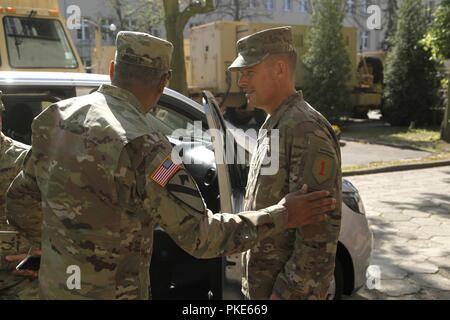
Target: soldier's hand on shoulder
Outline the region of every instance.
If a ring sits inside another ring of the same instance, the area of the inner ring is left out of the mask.
[[[311,224],[319,223],[327,219],[327,213],[330,213],[334,211],[336,207],[336,200],[330,196],[329,191],[320,191],[309,193],[307,193],[308,187],[305,184],[299,191],[288,194],[278,203],[286,206],[288,213],[288,219],[287,228],[296,228]]]
[[[11,273],[17,276],[21,276],[28,277],[36,278],[38,277],[38,273],[37,271],[24,269],[25,270],[15,270]],[[25,259],[29,254],[20,254],[16,255],[10,255],[5,257],[6,262],[14,263],[17,265]],[[31,252],[31,255],[36,256],[41,256],[42,252],[41,250],[35,249]]]

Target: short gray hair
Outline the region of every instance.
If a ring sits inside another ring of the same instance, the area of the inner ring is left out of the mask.
[[[113,82],[119,81],[124,82],[141,82],[156,87],[161,81],[163,76],[167,74],[163,72],[163,71],[147,67],[130,64],[122,62],[115,62],[115,68]]]
[[[291,51],[291,52],[275,54],[271,54],[270,56],[273,60],[280,59],[284,59],[286,60],[291,71],[295,74],[295,71],[297,66],[297,62],[298,56],[296,52],[297,51]]]

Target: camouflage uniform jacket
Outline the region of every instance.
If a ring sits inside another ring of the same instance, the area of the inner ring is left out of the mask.
[[[18,142],[7,137],[0,131],[0,231],[0,299],[36,298],[36,293],[37,281],[24,278],[12,275],[13,265],[5,261],[5,255],[13,255],[21,253],[27,253],[30,247],[30,242],[19,234],[12,226],[8,224],[5,214],[5,197],[7,189],[21,169],[28,150],[30,146]]]
[[[27,224],[30,218],[26,208],[19,207],[22,195],[40,193],[42,198],[43,214],[41,267],[39,273],[40,297],[46,299],[147,299],[149,295],[149,270],[153,241],[153,229],[156,224],[161,225],[183,249],[199,258],[206,258],[240,252],[247,250],[263,237],[281,231],[286,224],[287,212],[283,206],[277,205],[264,210],[243,215],[225,214],[213,214],[207,209],[194,181],[182,165],[177,168],[170,158],[172,148],[166,137],[155,131],[151,116],[142,111],[139,101],[130,92],[113,86],[103,85],[98,91],[86,96],[66,100],[50,106],[36,118],[33,124],[33,138],[32,153],[21,174],[11,187],[7,196],[7,215],[11,223],[27,233],[33,233],[35,226]],[[66,285],[70,275],[66,272],[71,265],[79,267],[81,284],[80,288]]]
[[[304,183],[308,184],[310,190],[329,190],[337,200],[338,207],[327,222],[296,229],[289,229],[263,240],[250,250],[243,254],[243,292],[249,299],[267,299],[274,293],[283,299],[324,299],[330,284],[334,270],[337,242],[340,229],[341,211],[341,160],[339,144],[331,126],[325,118],[303,100],[302,93],[298,92],[284,101],[276,112],[266,120],[259,133],[257,149],[252,158],[246,193],[245,210],[256,210],[277,202],[286,194],[300,189]],[[279,172],[275,175],[261,175],[260,170],[265,157],[271,148],[267,134],[272,129],[279,129]]]
[[[0,226],[6,225],[5,208],[5,198],[6,192],[9,186],[15,177],[21,170],[27,152],[31,147],[11,139],[0,132],[0,153],[1,157],[0,162]]]

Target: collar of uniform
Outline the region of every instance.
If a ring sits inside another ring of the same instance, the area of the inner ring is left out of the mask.
[[[123,100],[132,105],[136,107],[136,108],[139,112],[144,113],[142,109],[141,104],[134,94],[129,91],[125,89],[120,88],[116,86],[110,85],[102,84],[97,91],[103,94],[106,94],[114,97],[120,100]]]
[[[272,129],[276,127],[282,116],[292,105],[291,102],[294,100],[298,99],[303,100],[303,96],[302,91],[297,91],[296,93],[286,98],[280,105],[275,112],[271,116],[267,118],[265,123],[263,124],[262,129]]]

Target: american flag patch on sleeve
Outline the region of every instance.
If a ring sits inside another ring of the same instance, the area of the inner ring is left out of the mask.
[[[170,157],[167,157],[163,162],[154,172],[151,176],[151,179],[161,186],[161,187],[165,187],[168,182],[175,174],[181,167],[173,162]]]

